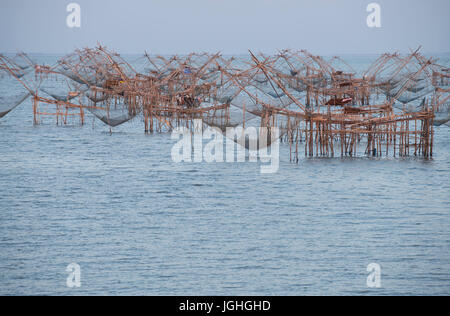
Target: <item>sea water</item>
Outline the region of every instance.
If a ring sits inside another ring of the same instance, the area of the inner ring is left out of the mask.
[[[51,120],[34,127],[31,102],[27,102],[0,120],[0,295],[277,295],[350,295],[354,294],[395,295],[450,295],[450,127],[435,127],[434,159],[407,158],[301,158],[298,164],[289,162],[289,145],[280,144],[280,170],[274,174],[261,174],[259,163],[173,163],[170,152],[174,143],[169,134],[144,135],[142,122],[138,119],[116,128],[110,133],[109,127],[89,116],[85,126],[58,126]],[[381,288],[367,288],[367,265],[377,263],[381,268]],[[81,288],[68,288],[66,267],[73,262],[80,266]],[[354,63],[365,69],[375,57],[353,56]],[[37,56],[42,60],[52,61],[55,56]],[[11,88],[1,87],[3,93],[12,93]]]

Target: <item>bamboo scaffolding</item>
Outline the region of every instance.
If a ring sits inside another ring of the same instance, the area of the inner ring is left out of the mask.
[[[256,55],[250,52],[250,59],[225,58],[219,54],[194,54],[170,57],[143,55],[141,70],[99,44],[98,48],[78,50],[62,59],[52,66],[34,64],[28,57],[22,57],[34,73],[33,81],[23,76],[21,65],[0,54],[0,70],[8,73],[33,95],[34,124],[40,124],[45,116],[54,116],[57,124],[68,124],[70,118],[77,119],[84,125],[87,110],[112,127],[138,117],[142,118],[145,133],[166,132],[178,127],[193,128],[195,119],[202,119],[205,124],[222,130],[239,125],[246,127],[248,121],[257,118],[261,127],[277,127],[281,129],[280,137],[289,143],[289,157],[291,161],[299,161],[300,144],[304,145],[304,154],[308,157],[333,157],[340,152],[341,157],[362,155],[375,157],[420,155],[426,158],[433,156],[435,113],[445,105],[449,98],[449,69],[419,54],[420,48],[403,57],[398,54],[383,54],[359,77],[349,64],[338,57],[327,60],[303,50],[298,52],[285,50],[274,56]],[[67,89],[59,100],[39,95],[41,87],[53,81],[66,82]],[[417,95],[422,91],[426,91],[422,104],[411,111],[406,108]],[[398,109],[398,101],[404,102],[403,109]],[[115,112],[121,112],[121,117],[114,117]],[[237,110],[241,117],[235,116]]]

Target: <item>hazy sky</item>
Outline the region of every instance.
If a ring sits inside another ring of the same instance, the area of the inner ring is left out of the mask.
[[[360,53],[380,53],[390,51],[405,51],[423,44],[423,52],[450,52],[449,32],[450,28],[450,0],[444,0],[157,0],[0,0],[0,52],[15,52],[19,50],[30,52],[64,53],[87,46],[94,46],[98,42],[121,53],[141,53],[145,50],[154,53],[185,53],[193,51],[203,51],[229,53],[244,53],[249,49],[271,53],[282,48],[307,49],[317,54]],[[366,24],[366,6],[374,1],[381,5],[382,28],[378,29],[368,28]],[[66,26],[66,5],[75,1],[81,5],[81,28],[71,29]]]

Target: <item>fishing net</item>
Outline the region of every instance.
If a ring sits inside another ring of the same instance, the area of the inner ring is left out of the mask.
[[[444,113],[440,114],[435,114],[435,117],[433,122],[434,126],[442,126],[440,125],[447,124],[447,126],[449,121],[450,123],[450,114],[448,113],[444,114]]]
[[[208,115],[203,118],[203,122],[207,125],[211,127],[215,127],[219,129],[225,134],[227,128],[231,127],[234,128],[239,126],[243,126],[249,122],[253,121],[258,117],[250,113],[245,112],[241,109],[232,105],[231,105],[229,109],[225,110],[220,110],[215,112],[214,115]]]
[[[0,96],[0,118],[2,118],[5,116],[25,101],[30,95],[31,94],[27,93],[25,94],[21,94],[13,96]]]
[[[69,101],[77,97],[82,93],[88,89],[88,85],[77,84],[72,82],[66,79],[53,80],[49,78],[42,81],[39,86],[39,90],[45,94],[58,101]]]
[[[404,104],[406,104],[422,98],[434,92],[434,88],[430,87],[429,88],[423,89],[419,92],[415,93],[407,91],[398,97],[395,97],[397,98],[395,99]]]
[[[127,109],[100,109],[88,108],[89,112],[99,119],[104,123],[112,127],[116,127],[125,123],[133,119],[137,115],[133,114],[130,114]]]
[[[448,124],[450,120],[450,104],[448,103],[438,106],[440,107],[436,109],[435,110],[434,126],[440,126],[445,124],[449,125]]]
[[[57,67],[55,67],[58,72],[80,84],[87,84],[91,86],[103,87],[107,82],[113,78],[119,80],[123,77],[133,77],[136,73],[130,65],[116,53],[106,51],[106,49],[100,47],[95,50],[90,49],[78,50],[73,54],[66,56],[60,60]]]
[[[96,103],[102,102],[108,99],[109,98],[108,94],[99,92],[95,92],[90,90],[85,93],[85,94],[88,99],[93,102]]]

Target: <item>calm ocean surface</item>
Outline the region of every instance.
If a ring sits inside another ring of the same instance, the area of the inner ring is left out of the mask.
[[[433,161],[414,158],[302,159],[297,165],[289,162],[289,145],[281,144],[280,170],[277,174],[261,175],[259,163],[176,164],[172,162],[170,152],[174,143],[168,134],[145,135],[139,119],[114,129],[112,136],[107,126],[89,116],[86,126],[57,127],[51,119],[41,126],[33,126],[31,102],[27,101],[0,121],[0,295],[322,295],[371,295],[450,294],[450,127],[437,127]],[[367,265],[373,262],[381,264],[382,286],[379,290],[366,288]],[[66,286],[66,266],[74,262],[81,266],[81,289],[71,289]],[[12,92],[6,86],[1,91]],[[356,62],[363,64],[361,56]]]

